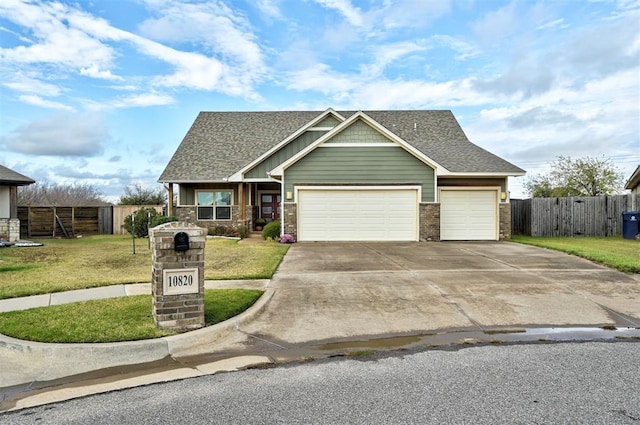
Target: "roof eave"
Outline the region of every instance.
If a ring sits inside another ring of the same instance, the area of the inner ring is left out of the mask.
[[[328,109],[318,115],[318,116],[301,127],[296,131],[270,149],[266,152],[250,163],[232,175],[229,179],[232,181],[237,181],[239,182],[244,180],[244,174],[249,171],[281,148],[302,134],[309,129],[314,127],[315,124],[321,121],[328,116],[332,115],[342,122],[343,122],[347,119],[337,112],[332,108],[328,108]]]
[[[230,183],[229,179],[225,178],[221,180],[205,180],[183,179],[161,179],[157,180],[158,183],[167,184],[173,183],[174,184],[184,184],[207,183]]]
[[[521,172],[448,172],[445,174],[439,174],[439,176],[452,177],[472,177],[476,178],[481,177],[517,177],[526,175],[526,172]]]
[[[625,186],[625,189],[632,190],[637,187],[640,183],[640,165],[639,165],[631,176],[627,182]]]

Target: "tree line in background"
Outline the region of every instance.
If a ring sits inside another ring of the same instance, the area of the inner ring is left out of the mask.
[[[103,206],[112,204],[105,200],[103,195],[96,187],[89,184],[57,184],[46,182],[36,182],[35,184],[18,187],[18,206],[66,206],[70,207],[85,206]],[[118,205],[163,205],[166,201],[166,194],[163,188],[149,188],[137,183],[124,188],[124,195],[120,196]]]
[[[623,192],[624,176],[612,163],[610,159],[604,158],[583,157],[574,160],[569,157],[560,156],[555,160],[551,162],[549,172],[530,177],[523,185],[531,197],[605,196]],[[96,187],[88,184],[55,184],[47,182],[39,182],[18,188],[18,206],[97,206],[110,205]],[[118,204],[123,205],[163,205],[166,201],[166,192],[162,187],[157,189],[145,187],[138,182],[124,188],[124,195],[120,196]]]

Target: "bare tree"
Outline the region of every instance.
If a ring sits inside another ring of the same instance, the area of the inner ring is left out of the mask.
[[[22,186],[18,188],[18,205],[23,206],[98,206],[110,204],[104,200],[100,191],[94,186],[87,184],[55,184],[44,181],[40,181],[28,186]]]
[[[166,199],[166,195],[164,190],[162,187],[155,189],[148,188],[139,183],[137,183],[130,186],[125,187],[125,195],[121,196],[119,202],[120,205],[161,205],[165,203]]]

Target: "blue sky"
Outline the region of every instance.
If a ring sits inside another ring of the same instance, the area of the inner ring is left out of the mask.
[[[152,187],[199,111],[370,109],[452,109],[471,141],[534,174],[545,171],[547,164],[559,155],[609,157],[627,178],[640,162],[640,2],[634,0],[606,1],[380,0],[222,0],[198,1],[143,0],[46,1],[1,0],[0,5],[0,163],[42,182],[94,184],[109,200],[116,200],[128,184],[139,183]],[[512,197],[522,197],[522,177],[511,181]]]

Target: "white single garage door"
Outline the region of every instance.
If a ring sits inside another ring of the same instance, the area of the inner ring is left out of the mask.
[[[418,241],[418,189],[382,189],[350,188],[345,190],[331,189],[300,189],[297,194],[298,198],[298,240],[303,241]]]
[[[440,236],[441,240],[498,240],[498,192],[494,190],[452,190],[440,189],[440,207],[441,223]]]

